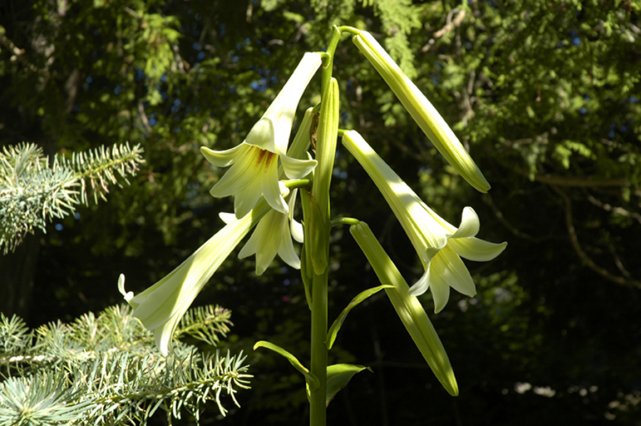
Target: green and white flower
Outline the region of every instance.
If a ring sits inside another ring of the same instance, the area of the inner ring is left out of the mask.
[[[234,211],[237,217],[242,217],[253,208],[262,195],[273,209],[284,214],[288,214],[288,206],[282,194],[285,190],[279,180],[279,165],[289,179],[300,179],[310,173],[317,164],[316,160],[292,158],[286,154],[293,121],[297,106],[304,91],[321,64],[321,54],[307,52],[303,57],[285,85],[257,123],[253,127],[240,145],[227,150],[216,151],[202,146],[201,151],[208,161],[218,167],[231,167],[210,192],[215,197],[234,196]]]
[[[424,203],[417,195],[376,153],[361,136],[358,132],[351,130],[343,133],[343,144],[362,166],[379,189],[408,236],[425,268],[425,273],[411,288],[411,294],[419,295],[430,289],[432,293],[436,312],[440,312],[449,300],[450,287],[467,296],[474,296],[476,292],[473,280],[461,257],[475,261],[488,261],[499,255],[505,248],[507,243],[491,243],[475,237],[479,230],[479,218],[471,207],[464,208],[460,225],[457,228],[442,218]]]
[[[260,220],[252,234],[239,253],[238,257],[242,259],[256,254],[255,270],[257,275],[262,275],[277,255],[286,263],[295,269],[300,269],[300,260],[294,248],[292,239],[300,243],[303,243],[303,231],[302,224],[293,218],[294,205],[297,190],[293,190],[289,197],[289,214],[284,214],[272,209]],[[228,213],[220,213],[219,215],[224,222],[235,220],[235,215]]]
[[[482,192],[487,192],[491,187],[478,167],[443,118],[426,97],[388,54],[370,33],[360,30],[354,30],[358,33],[353,38],[353,42],[382,77],[411,116],[435,147],[464,179],[476,189]]]
[[[162,279],[139,294],[135,295],[131,291],[127,292],[124,287],[124,275],[119,279],[118,286],[121,293],[127,302],[133,309],[133,314],[154,334],[156,342],[162,354],[166,356],[169,352],[173,334],[180,320],[199,293],[217,269],[249,231],[252,227],[265,213],[267,208],[256,208],[241,219],[232,220],[207,241],[188,258]]]

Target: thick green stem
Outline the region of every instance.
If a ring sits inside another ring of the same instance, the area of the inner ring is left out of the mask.
[[[320,275],[314,275],[312,286],[312,313],[311,336],[311,371],[313,376],[317,379],[318,385],[315,389],[310,387],[310,426],[326,426],[326,395],[327,375],[326,371],[327,367],[327,329],[328,325],[327,304],[327,289],[328,273]]]
[[[310,426],[326,426],[327,353],[328,305],[328,267],[330,224],[330,206],[329,193],[337,140],[338,124],[338,89],[336,80],[332,78],[333,56],[341,34],[337,27],[333,27],[332,36],[324,59],[322,71],[322,95],[316,158],[318,162],[316,169],[310,198],[304,211],[305,235],[306,240],[305,255],[307,259],[306,263],[312,270],[303,272],[312,276],[311,291],[311,373],[317,380],[317,386],[310,386]]]

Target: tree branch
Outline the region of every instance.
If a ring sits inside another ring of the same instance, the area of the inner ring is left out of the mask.
[[[557,187],[550,186],[560,196],[563,201],[565,213],[566,226],[572,247],[583,264],[607,280],[619,285],[630,288],[641,289],[641,281],[627,278],[622,276],[613,274],[606,269],[599,265],[591,259],[581,246],[573,221],[572,207],[571,200],[565,192]]]
[[[434,33],[428,42],[421,48],[421,52],[424,53],[428,52],[433,46],[437,40],[441,38],[459,26],[460,26],[464,19],[467,11],[463,10],[454,9],[449,12],[446,21],[446,25]]]

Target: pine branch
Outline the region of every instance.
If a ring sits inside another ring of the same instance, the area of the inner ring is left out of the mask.
[[[97,316],[89,312],[70,324],[52,323],[30,331],[19,317],[8,318],[0,314],[0,415],[0,424],[59,425],[87,425],[144,424],[159,409],[164,410],[169,418],[180,418],[182,413],[187,413],[198,421],[200,411],[206,403],[214,401],[221,415],[228,414],[222,400],[229,397],[237,407],[236,392],[248,388],[250,378],[243,354],[203,353],[184,343],[177,344],[173,353],[166,357],[161,356],[156,347],[152,335],[132,316],[129,307],[117,306],[109,308]],[[228,332],[230,312],[220,307],[209,306],[195,309],[179,327],[187,335],[192,330],[213,329],[203,333],[218,342],[222,333]]]
[[[225,337],[230,330],[231,320],[230,322],[231,312],[219,306],[206,305],[206,306],[197,307],[190,309],[182,319],[180,325],[176,331],[175,336],[180,337],[187,335],[197,340],[213,346],[217,345],[221,337]]]
[[[14,250],[27,234],[40,230],[46,233],[46,224],[55,219],[60,219],[74,212],[79,204],[88,205],[90,195],[97,204],[99,199],[105,200],[110,185],[121,185],[128,182],[127,177],[135,175],[142,161],[142,148],[138,145],[131,147],[127,144],[114,146],[110,149],[102,147],[82,153],[74,153],[69,160],[55,155],[51,166],[40,148],[34,144],[23,143],[16,146],[4,147],[0,154],[0,251],[4,254]]]

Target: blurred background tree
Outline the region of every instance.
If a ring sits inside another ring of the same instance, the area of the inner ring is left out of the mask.
[[[479,195],[453,174],[348,40],[341,44],[335,61],[343,95],[342,128],[353,124],[441,215],[455,222],[463,206],[472,205],[482,218],[482,238],[510,242],[506,253],[490,264],[470,265],[480,293],[472,299],[454,297],[449,308],[433,318],[452,360],[462,390],[455,400],[442,391],[405,337],[390,308],[375,299],[354,311],[337,343],[343,356],[371,366],[375,374],[360,374],[330,407],[330,425],[641,424],[641,264],[638,259],[641,224],[641,3],[637,0],[474,1],[346,0],[242,0],[231,2],[156,0],[34,1],[4,0],[0,5],[0,134],[2,144],[36,141],[47,154],[71,152],[126,141],[143,145],[146,163],[129,187],[109,194],[109,202],[99,208],[88,207],[54,225],[47,233],[27,240],[6,262],[22,262],[34,287],[33,297],[20,302],[20,312],[32,326],[56,319],[67,320],[120,301],[114,283],[122,271],[135,292],[158,280],[220,227],[216,212],[230,206],[229,200],[212,200],[207,191],[221,173],[207,166],[198,152],[201,144],[220,149],[238,144],[279,89],[305,50],[323,50],[333,23],[367,27],[385,45],[454,128],[494,187],[488,195]],[[229,344],[246,350],[257,339],[267,338],[305,357],[308,328],[303,292],[297,274],[280,264],[261,277],[255,277],[252,265],[230,258],[198,299],[197,304],[217,303],[232,309],[235,335]],[[306,404],[299,377],[280,359],[256,353],[251,358],[254,390],[241,395],[242,410],[224,420],[228,424],[304,424]],[[339,151],[333,197],[337,211],[367,220],[383,239],[410,282],[420,275],[419,265],[393,217],[380,208],[382,199],[346,153]],[[337,229],[333,249],[336,261],[331,290],[333,316],[357,293],[376,282],[351,240]],[[303,105],[317,102],[318,84],[311,86]],[[25,286],[25,282],[2,280],[2,286]],[[373,325],[369,318],[390,318]],[[11,314],[18,304],[1,308]]]

